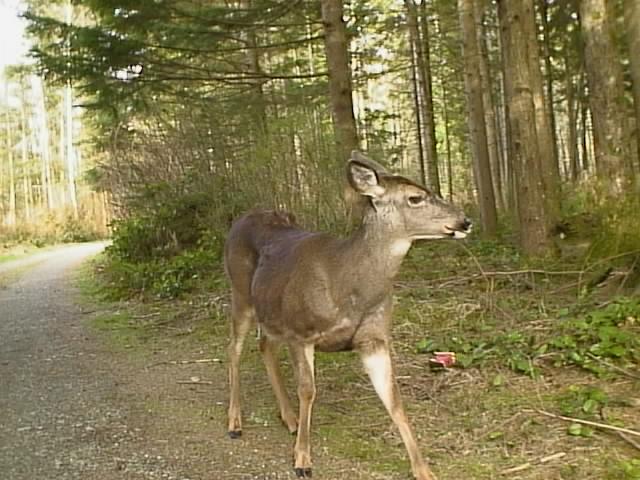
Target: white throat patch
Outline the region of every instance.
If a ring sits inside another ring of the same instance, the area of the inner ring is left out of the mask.
[[[391,245],[390,254],[393,256],[402,256],[406,255],[408,251],[411,246],[411,240],[401,239],[403,240],[398,240],[394,241]]]

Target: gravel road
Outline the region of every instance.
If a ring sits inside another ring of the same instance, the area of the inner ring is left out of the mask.
[[[136,348],[110,343],[110,334],[90,327],[90,318],[105,314],[100,308],[110,308],[107,314],[117,313],[118,306],[91,306],[84,302],[78,303],[79,296],[69,275],[86,259],[100,251],[105,245],[96,243],[64,247],[32,257],[3,264],[0,273],[0,480],[80,479],[85,480],[140,479],[195,480],[282,480],[295,478],[291,466],[292,438],[275,418],[275,405],[263,370],[245,371],[247,385],[254,385],[244,390],[246,409],[246,435],[240,440],[228,440],[225,429],[226,405],[226,368],[224,363],[176,365],[172,360],[208,356],[224,357],[224,339],[220,339],[215,347],[194,339],[167,334]],[[315,457],[318,477],[326,480],[398,478],[373,474],[351,459],[337,459],[318,444]],[[186,385],[181,381],[196,377],[206,380],[202,385]]]
[[[96,347],[85,334],[81,320],[83,311],[72,300],[73,289],[69,285],[67,274],[84,260],[102,250],[105,244],[93,243],[62,248],[3,264],[1,268],[4,273],[31,266],[29,270],[13,276],[0,292],[0,477],[13,480],[67,478],[110,478],[100,474],[106,465],[100,465],[96,453],[100,448],[96,433],[102,424],[122,423],[122,412],[105,401],[114,382],[107,373],[108,365],[96,365]]]

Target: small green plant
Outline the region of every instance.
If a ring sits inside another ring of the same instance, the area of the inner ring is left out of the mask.
[[[563,414],[577,418],[590,419],[595,419],[599,418],[601,410],[610,403],[607,393],[597,387],[591,386],[580,386],[572,385],[568,389],[558,400],[560,410]],[[566,432],[571,436],[590,437],[594,435],[594,429],[586,425],[576,422],[570,424]]]
[[[640,480],[640,458],[619,460],[610,464],[606,478],[612,480]]]
[[[590,418],[595,418],[602,408],[603,408],[609,403],[609,399],[607,395],[602,389],[592,386],[577,386],[573,385],[568,388],[566,393],[559,398],[559,407],[563,414],[587,419]]]
[[[638,318],[640,318],[640,302],[636,299],[620,297],[604,308],[596,309],[578,317],[561,320],[556,337],[548,343],[549,348],[561,353],[560,364],[565,363],[577,365],[599,375],[606,373],[610,371],[605,363],[600,360],[636,363],[640,362],[640,333],[638,329]]]
[[[539,373],[534,364],[535,357],[541,353],[532,347],[534,339],[518,331],[501,334],[491,339],[467,340],[455,336],[442,342],[424,339],[417,343],[417,352],[422,353],[431,353],[437,351],[454,351],[456,355],[456,365],[462,368],[467,368],[480,365],[489,360],[497,360],[504,363],[513,371],[533,378]]]

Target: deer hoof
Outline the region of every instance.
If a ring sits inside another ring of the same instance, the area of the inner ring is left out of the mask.
[[[310,468],[295,468],[295,473],[298,478],[312,478],[312,469]]]
[[[228,434],[229,438],[234,439],[239,439],[242,435],[242,431],[240,430],[232,430],[228,432]]]

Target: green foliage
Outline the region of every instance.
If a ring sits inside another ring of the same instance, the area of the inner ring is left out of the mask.
[[[610,462],[606,478],[609,480],[640,480],[640,458],[632,458],[630,459],[626,459],[618,460],[614,462]]]
[[[484,365],[489,360],[499,361],[515,372],[534,377],[538,374],[538,369],[534,366],[533,361],[540,352],[532,348],[533,338],[518,332],[510,332],[497,335],[491,339],[484,339],[466,340],[455,336],[441,343],[428,340],[422,340],[416,345],[419,353],[429,353],[437,351],[452,351],[456,353],[456,365],[462,368],[477,367]]]
[[[630,193],[620,198],[613,198],[605,193],[606,189],[604,185],[600,185],[596,180],[568,193],[564,206],[564,219],[560,227],[565,238],[560,245],[561,250],[564,244],[570,244],[579,242],[587,242],[589,249],[585,252],[587,260],[595,260],[615,256],[629,252],[640,251],[640,223],[630,220],[636,217],[640,207],[640,199],[637,194]],[[627,259],[623,257],[613,264],[624,264]]]
[[[567,365],[576,365],[599,375],[613,371],[602,361],[626,364],[640,364],[640,333],[638,319],[640,315],[640,300],[622,297],[617,299],[603,308],[595,309],[574,317],[568,317],[568,309],[558,312],[565,317],[560,319],[547,338],[539,338],[531,334],[516,330],[498,334],[492,333],[490,337],[467,339],[455,336],[440,340],[422,339],[415,345],[419,353],[431,353],[437,351],[456,351],[457,366],[463,368],[480,367],[490,361],[503,364],[515,372],[534,377],[539,373],[539,358],[547,354],[553,354],[556,366]]]
[[[136,294],[149,295],[160,298],[174,298],[198,288],[220,282],[222,274],[220,253],[213,248],[204,245],[195,249],[187,250],[170,258],[157,258],[151,261],[136,263],[108,254],[106,263],[101,266],[102,273],[109,285],[114,298],[126,298]]]
[[[609,404],[609,400],[608,396],[602,389],[592,386],[581,386],[571,385],[564,394],[559,397],[558,402],[561,412],[565,415],[587,419],[594,419],[598,417],[600,410]]]
[[[556,335],[548,344],[550,348],[561,353],[560,362],[577,365],[600,375],[609,371],[606,365],[597,360],[604,359],[626,363],[632,362],[636,363],[640,362],[640,334],[638,320],[640,316],[640,302],[636,299],[622,297],[617,299],[603,308],[595,309],[575,318],[569,317],[561,320]]]

